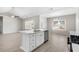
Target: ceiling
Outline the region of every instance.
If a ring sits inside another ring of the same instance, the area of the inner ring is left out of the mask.
[[[20,16],[18,17],[24,18],[38,15],[48,13],[50,13],[58,10],[67,9],[69,7],[0,7],[0,15],[4,15],[13,16]]]

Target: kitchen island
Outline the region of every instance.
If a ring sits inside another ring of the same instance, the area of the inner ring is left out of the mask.
[[[34,30],[31,30],[31,31],[21,31],[21,37],[22,37],[21,49],[27,52],[30,52],[32,51],[41,45],[45,42],[45,39],[47,39],[47,36],[45,37],[45,33],[47,30],[36,30],[34,31]],[[47,34],[46,35],[47,35]]]

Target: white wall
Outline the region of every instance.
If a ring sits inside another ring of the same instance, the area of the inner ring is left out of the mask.
[[[76,14],[76,32],[79,33],[79,9],[77,9]]]
[[[25,27],[25,22],[32,21],[33,21],[34,29],[38,29],[39,27],[39,16],[32,16],[34,17],[29,17],[23,20],[22,21],[23,25],[22,23],[22,28],[24,31]]]
[[[39,26],[40,29],[47,29],[47,18],[40,15]]]
[[[76,31],[76,15],[74,14],[70,15],[65,16],[66,24],[66,30],[69,31]]]
[[[3,19],[3,33],[11,33],[18,32],[19,31],[21,27],[20,26],[20,22],[17,18],[13,18],[6,16],[4,16]]]

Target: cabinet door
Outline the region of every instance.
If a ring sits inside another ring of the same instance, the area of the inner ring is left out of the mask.
[[[36,33],[36,47],[40,46],[44,41],[44,32],[40,32]]]
[[[23,50],[29,52],[30,51],[29,48],[29,35],[25,34],[22,34],[22,43],[21,45],[22,49],[25,49]]]
[[[22,40],[21,46],[24,50],[25,48],[25,37],[22,33],[22,38],[21,36]]]
[[[35,48],[35,34],[31,34],[30,36],[29,43],[29,47],[30,51],[34,50]]]

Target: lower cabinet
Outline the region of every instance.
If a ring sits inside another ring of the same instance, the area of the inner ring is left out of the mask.
[[[44,32],[38,32],[40,33],[36,33],[36,47],[40,46],[44,41]]]
[[[30,51],[29,46],[29,35],[22,33],[22,38],[21,49],[22,49],[27,52]]]
[[[21,49],[22,49],[27,52],[33,51],[33,50],[41,45],[44,41],[44,32],[39,32],[35,33],[26,34],[28,33],[22,33],[22,40]]]
[[[31,51],[35,49],[36,48],[35,45],[35,34],[31,34],[33,35],[28,35],[30,36],[29,39],[29,50]]]

